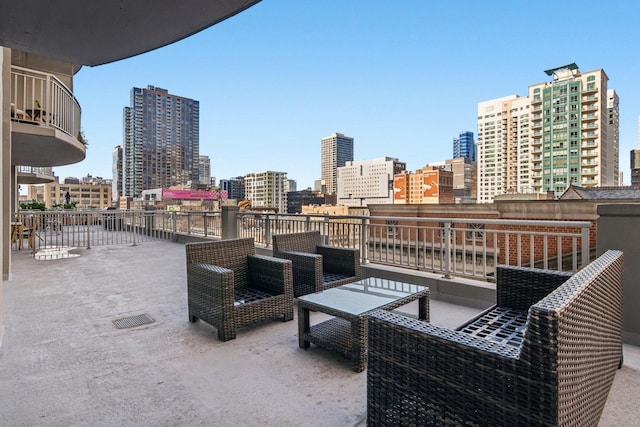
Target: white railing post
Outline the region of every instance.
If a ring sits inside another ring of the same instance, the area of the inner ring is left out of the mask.
[[[91,233],[90,232],[90,214],[88,213],[86,214],[86,218],[87,242],[87,249],[91,249],[90,242]]]
[[[444,223],[445,254],[445,261],[444,274],[444,278],[451,279],[451,244],[450,240],[451,226],[451,222],[448,221]]]
[[[585,266],[589,263],[590,259],[590,236],[589,231],[590,233],[590,227],[582,227],[581,248],[581,267]]]
[[[172,214],[172,223],[173,231],[174,235],[177,234],[177,213],[178,212],[174,211],[170,214]]]
[[[368,263],[368,218],[364,217],[361,219],[360,230],[360,241],[361,263]]]
[[[137,227],[135,221],[136,223],[135,211],[131,211],[131,218],[132,216],[131,223],[131,227],[133,234],[133,242],[132,246],[137,246],[136,239],[137,230],[136,229]]]
[[[270,246],[271,238],[271,223],[269,213],[265,214],[264,235],[264,242],[265,246],[269,247]]]

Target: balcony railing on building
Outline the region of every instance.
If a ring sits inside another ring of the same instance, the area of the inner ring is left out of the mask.
[[[17,166],[17,171],[18,173],[38,175],[54,176],[53,174],[52,167],[43,167],[25,166],[19,165],[21,166]]]
[[[53,127],[75,138],[80,138],[80,124],[81,108],[70,89],[54,75],[34,70],[16,66],[11,66],[11,120],[38,126]]]

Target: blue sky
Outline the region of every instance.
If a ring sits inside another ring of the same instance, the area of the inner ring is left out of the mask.
[[[93,175],[111,179],[111,153],[122,141],[122,109],[129,104],[130,88],[152,85],[168,89],[170,93],[200,100],[200,153],[211,157],[212,175],[218,179],[269,170],[282,171],[298,182],[298,189],[310,187],[320,175],[320,139],[338,131],[354,138],[354,160],[363,160],[387,156],[406,162],[408,171],[452,157],[452,139],[462,131],[477,131],[477,102],[514,94],[527,95],[528,85],[549,80],[543,70],[575,62],[583,72],[603,68],[620,98],[620,169],[629,183],[629,151],[638,145],[638,117],[640,113],[639,54],[640,27],[637,20],[640,5],[624,1],[594,2],[543,1],[533,2],[326,0],[265,0],[246,11],[189,38],[136,57],[96,67],[84,67],[74,78],[74,92],[82,107],[82,128],[89,142],[86,159],[82,163],[53,169],[59,177]]]

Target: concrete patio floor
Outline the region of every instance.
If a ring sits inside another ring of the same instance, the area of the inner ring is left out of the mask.
[[[305,351],[297,347],[297,318],[290,322],[266,322],[239,331],[237,339],[224,343],[217,340],[214,328],[202,322],[191,324],[187,319],[185,253],[183,245],[164,241],[154,241],[135,246],[109,246],[75,250],[79,257],[45,261],[35,259],[25,251],[13,253],[13,279],[3,283],[3,306],[4,332],[0,348],[0,424],[4,426],[297,426],[360,426],[366,423],[366,372],[354,373],[345,359],[314,346]],[[625,365],[617,373],[600,426],[640,426],[640,348],[625,345]],[[431,322],[453,328],[477,313],[478,309],[431,300]],[[127,329],[117,329],[112,322],[117,319],[148,313],[156,322]]]

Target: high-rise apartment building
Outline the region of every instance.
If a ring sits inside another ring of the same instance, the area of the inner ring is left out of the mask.
[[[487,203],[492,202],[494,196],[510,191],[517,192],[531,192],[530,174],[529,119],[529,99],[514,95],[479,103],[478,108],[477,165],[477,181],[478,185],[477,196],[477,203]]]
[[[201,185],[211,186],[211,175],[210,158],[204,155],[200,155],[198,162],[198,180]]]
[[[395,174],[400,173],[406,169],[406,163],[402,162],[395,158],[384,157],[382,158],[360,161],[347,161],[345,166],[337,167],[337,201],[338,205],[363,207],[369,204],[393,204],[393,182]]]
[[[545,71],[553,81],[530,85],[528,97],[519,97],[515,95],[478,103],[478,203],[490,203],[495,195],[513,192],[524,193],[528,192],[545,193],[552,191],[559,197],[571,183],[582,187],[616,185],[619,177],[618,155],[619,145],[618,126],[618,98],[615,92],[607,89],[608,77],[602,69],[581,73],[575,63]]]
[[[119,145],[114,148],[112,155],[112,196],[114,201],[119,200],[119,197],[123,195],[122,190],[123,164],[123,150],[121,145]]]
[[[327,137],[321,139],[321,178],[324,182],[325,187],[324,192],[331,194],[337,193],[337,168],[345,166],[347,162],[353,161],[354,145],[354,139],[346,136],[340,133],[335,133]]]
[[[473,132],[466,131],[460,133],[458,137],[453,139],[453,158],[467,158],[476,163],[476,149]]]
[[[267,172],[251,173],[246,174],[244,178],[245,194],[245,198],[251,201],[252,208],[275,208],[278,213],[287,213],[286,194],[289,191],[288,186],[287,172],[265,171]]]
[[[165,188],[176,185],[184,185],[191,181],[199,181],[199,101],[171,94],[165,89],[149,86],[144,89],[134,87],[131,92],[131,106],[124,108],[123,163],[123,192],[125,196],[138,197],[144,189]]]

